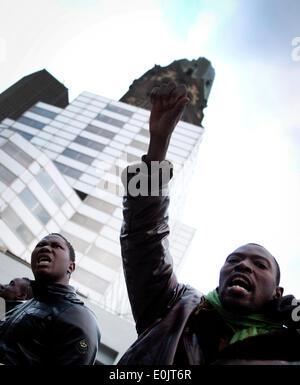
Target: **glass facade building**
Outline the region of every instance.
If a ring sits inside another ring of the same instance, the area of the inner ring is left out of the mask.
[[[16,120],[4,119],[0,124],[0,245],[3,250],[7,250],[25,263],[29,264],[32,250],[41,238],[51,232],[59,232],[69,239],[76,251],[76,267],[70,282],[84,298],[113,315],[132,321],[132,318],[123,276],[120,251],[119,236],[122,218],[122,195],[123,189],[120,178],[121,171],[130,163],[137,163],[146,152],[149,135],[148,123],[150,112],[146,110],[84,91],[71,103],[63,108],[40,102],[31,107]],[[180,121],[172,137],[167,157],[174,165],[174,177],[171,183],[171,196],[170,218],[171,232],[170,246],[176,271],[179,267],[185,256],[194,234],[194,230],[180,222],[181,215],[186,193],[193,170],[203,132],[203,127]]]

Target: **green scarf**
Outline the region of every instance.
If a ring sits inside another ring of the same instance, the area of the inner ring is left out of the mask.
[[[231,344],[237,341],[242,340],[248,337],[254,336],[265,333],[271,332],[282,328],[282,324],[271,320],[266,318],[263,314],[258,314],[242,315],[235,313],[227,311],[222,307],[217,290],[215,289],[204,296],[210,304],[214,307],[224,320],[225,324],[229,326],[232,330],[235,333],[229,343]]]

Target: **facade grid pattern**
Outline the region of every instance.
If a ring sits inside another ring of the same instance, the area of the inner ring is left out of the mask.
[[[87,92],[83,92],[64,109],[39,102],[16,120],[4,119],[0,124],[0,234],[6,234],[0,240],[11,252],[29,263],[31,251],[39,239],[50,232],[59,232],[66,236],[74,246],[76,251],[76,268],[71,282],[79,292],[109,310],[125,317],[131,317],[122,271],[119,242],[119,235],[122,218],[122,199],[123,189],[120,179],[120,173],[128,163],[139,162],[142,155],[146,152],[149,135],[149,111]],[[175,130],[168,153],[168,159],[175,164],[175,175],[171,183],[173,200],[170,209],[171,227],[173,235],[171,242],[175,268],[179,268],[193,237],[194,231],[180,223],[179,219],[184,202],[184,193],[181,186],[187,186],[192,173],[196,155],[204,128],[180,121]]]

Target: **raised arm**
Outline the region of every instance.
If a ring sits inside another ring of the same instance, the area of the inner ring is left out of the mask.
[[[176,84],[172,82],[167,85],[162,85],[153,89],[151,93],[151,99],[152,107],[149,124],[150,130],[150,139],[147,156],[147,161],[160,161],[164,160],[166,155],[172,133],[182,115],[185,104],[187,104],[189,100],[187,93],[186,87],[183,85],[176,86]]]
[[[173,272],[171,256],[169,254],[167,238],[169,234],[168,213],[169,198],[167,194],[159,194],[131,196],[129,188],[123,202],[124,208],[123,212],[124,218],[121,234],[121,245],[124,270],[128,293],[138,333],[143,331],[158,318],[162,317],[168,306],[178,295],[180,287]],[[172,84],[155,88],[151,94],[152,108],[150,119],[150,140],[148,152],[144,159],[147,164],[145,172],[145,167],[140,167],[140,173],[151,184],[156,177],[151,169],[151,161],[164,161],[172,133],[181,116],[185,104],[188,100],[185,87]],[[171,170],[172,166],[169,162],[165,161],[165,171]],[[128,169],[123,172],[127,173]]]

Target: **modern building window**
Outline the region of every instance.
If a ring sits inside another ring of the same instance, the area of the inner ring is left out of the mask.
[[[79,136],[78,136],[74,139],[74,143],[75,142],[85,146],[93,149],[98,151],[102,151],[105,147],[105,145],[101,143],[93,141],[87,138]]]
[[[43,170],[42,170],[36,175],[37,179],[42,186],[45,190],[48,193],[58,206],[61,206],[65,201],[65,197],[55,184],[51,177]]]
[[[97,127],[92,125],[88,125],[85,130],[98,135],[106,138],[111,139],[116,135],[114,132],[107,130],[103,128]]]
[[[45,125],[45,124],[30,118],[23,116],[21,116],[18,120],[18,122],[25,124],[37,129],[42,129]]]
[[[23,189],[23,190],[19,195],[22,200],[26,206],[26,207],[30,209],[33,214],[44,224],[47,224],[51,218],[49,214],[40,203],[37,199],[27,187]]]
[[[89,243],[79,238],[72,234],[72,235],[64,231],[60,231],[61,234],[71,243],[74,248],[75,252],[78,251],[83,254],[85,254],[86,251],[89,246]],[[76,268],[77,270],[77,267]]]
[[[94,118],[98,120],[117,127],[121,127],[120,128],[124,126],[125,122],[122,121],[108,116],[100,113]]]
[[[135,140],[133,140],[130,145],[136,148],[140,149],[144,151],[147,151],[148,149],[148,144],[146,144],[142,142]]]
[[[94,245],[93,244],[86,255],[98,262],[102,263],[102,264],[107,266],[114,270],[118,270],[121,266],[121,258],[116,256],[105,250]]]
[[[65,175],[69,176],[75,179],[79,179],[79,178],[82,174],[82,172],[76,169],[69,166],[68,166],[56,161],[53,162],[60,172]]]
[[[134,112],[118,106],[112,104],[108,104],[105,109],[109,110],[113,112],[118,113],[122,115],[130,117],[132,116]]]
[[[23,136],[26,140],[30,141],[33,137],[34,136],[23,131],[18,130],[18,133]]]
[[[33,158],[26,153],[19,147],[13,143],[11,142],[7,142],[0,148],[3,150],[9,155],[13,158],[19,163],[23,165],[23,166],[27,168],[34,160]]]
[[[99,198],[91,197],[93,196],[88,196],[84,201],[84,203],[101,211],[104,211],[105,213],[112,214],[114,211],[116,207],[116,206],[105,201]]]
[[[129,153],[126,154],[128,162],[136,162],[140,161],[140,157],[137,156]]]
[[[27,244],[31,242],[33,240],[34,236],[24,223],[22,221],[18,215],[9,206],[2,212],[1,216],[11,230],[21,238],[21,240]]]
[[[62,155],[64,155],[78,161],[83,162],[90,165],[94,159],[93,157],[89,156],[77,151],[66,148],[62,153]]]
[[[147,137],[149,137],[150,133],[149,134],[149,130],[147,130],[143,128],[142,128],[139,133],[139,134],[143,135]]]
[[[35,136],[33,135],[32,135],[19,129],[20,128],[16,128],[11,126],[10,129],[24,137],[24,138],[29,141]]]
[[[99,222],[84,215],[77,213],[76,213],[72,216],[71,220],[76,223],[97,233],[100,231],[103,225],[103,224]]]
[[[78,265],[72,275],[73,279],[77,281],[87,287],[97,292],[98,293],[103,294],[109,285],[109,282],[79,266]]]
[[[32,106],[28,111],[35,113],[42,116],[52,119],[54,119],[57,114],[57,113],[35,106]]]
[[[9,185],[18,177],[14,174],[4,166],[0,164],[0,179],[4,184]]]

